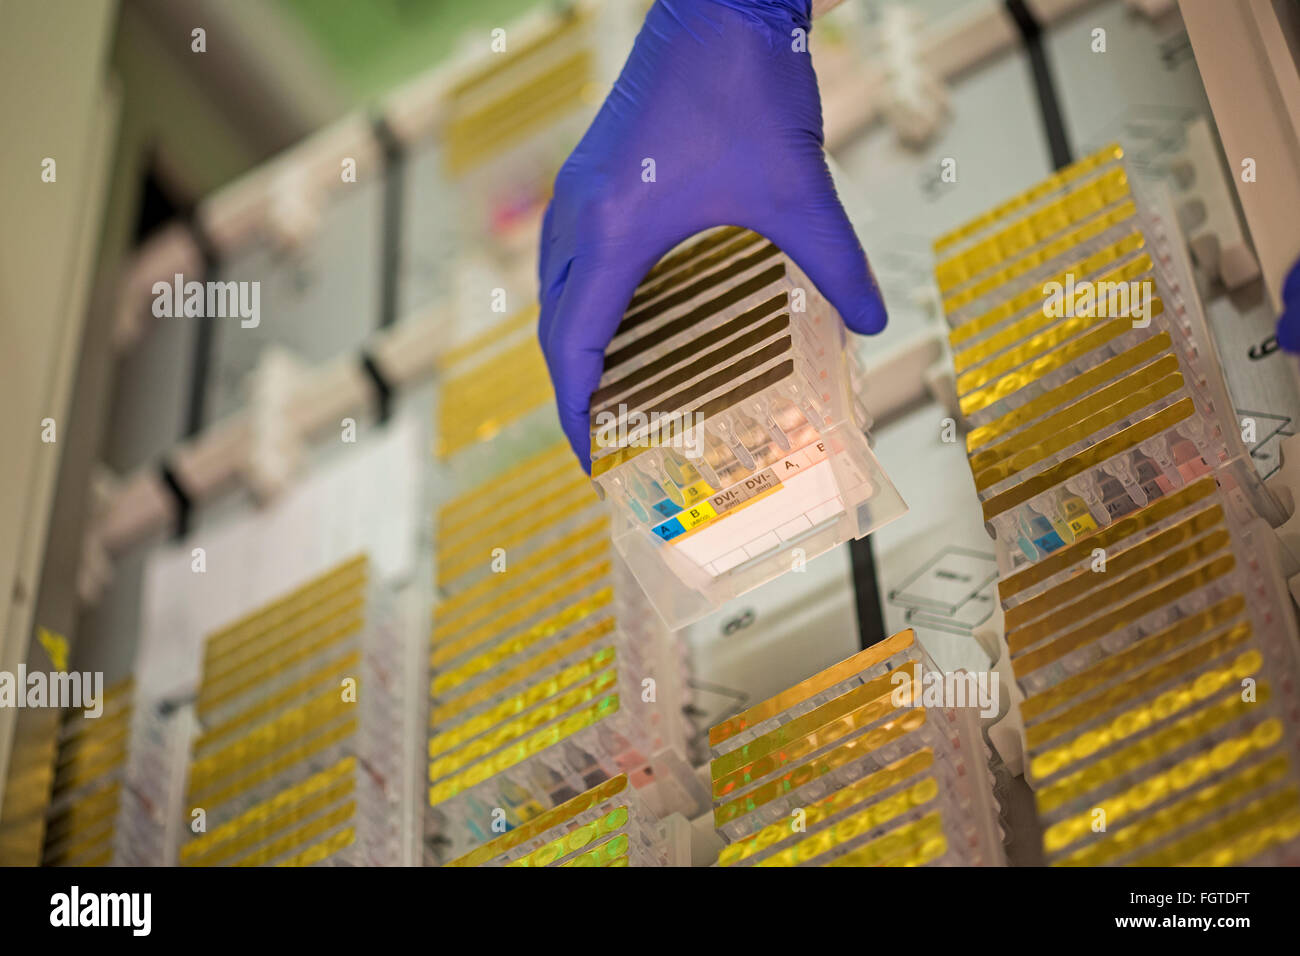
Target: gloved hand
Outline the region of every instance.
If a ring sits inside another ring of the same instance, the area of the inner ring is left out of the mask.
[[[543,223],[539,263],[540,341],[556,391],[561,424],[583,467],[590,470],[589,400],[601,377],[604,352],[641,278],[664,253],[696,232],[719,225],[743,226],[764,235],[792,257],[856,333],[878,333],[886,324],[885,308],[861,246],[838,199],[824,158],[820,99],[807,45],[811,0],[655,0],[618,80],[586,134],[559,172]]]
[[[1300,261],[1297,261],[1285,279],[1282,290],[1283,312],[1277,323],[1277,340],[1280,347],[1289,352],[1300,352]]]

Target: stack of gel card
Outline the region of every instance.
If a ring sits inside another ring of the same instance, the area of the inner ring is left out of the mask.
[[[907,510],[873,456],[864,430],[869,420],[855,393],[853,368],[845,349],[845,331],[837,313],[782,251],[755,233],[729,227],[707,232],[663,259],[642,281],[606,353],[604,372],[592,401],[592,473],[612,514],[614,542],[666,623],[676,628],[705,615],[724,601],[761,584],[844,541],[863,536]]]
[[[967,450],[985,521],[1016,563],[1033,562],[1092,530],[1135,511],[1211,471],[1267,518],[1279,517],[1276,504],[1257,479],[1239,431],[1184,256],[1159,209],[1140,198],[1117,146],[1112,146],[1066,169],[938,241],[936,274],[949,324],[961,413],[968,428]]]
[[[181,865],[395,865],[403,861],[401,826],[405,797],[404,750],[401,733],[403,700],[400,642],[381,587],[369,579],[367,560],[361,556],[337,567],[207,638],[196,708],[200,729],[192,744],[185,800],[187,840],[180,848]]]
[[[1271,529],[1282,511],[1258,479],[1243,445],[1176,228],[1151,189],[1133,183],[1119,147],[1113,145],[1075,164],[937,241],[937,274],[949,323],[971,469],[987,523],[1000,551],[1003,650],[1017,685],[1026,777],[1034,789],[1048,862],[1071,865],[1276,863],[1300,861],[1300,799],[1296,624]]]
[[[626,775],[619,774],[512,829],[506,830],[503,821],[500,834],[447,866],[578,867],[663,866],[676,862],[667,855],[661,827],[645,807]]]
[[[678,646],[644,607],[644,599],[610,546],[607,518],[567,444],[562,441],[523,460],[440,506],[436,523],[436,579],[439,595],[432,632],[428,835],[451,855],[492,839],[497,826],[520,827],[602,781],[627,773],[635,789],[654,782],[651,764],[658,753],[685,753],[680,697],[681,661]]]
[[[1003,862],[1002,835],[974,699],[957,708],[934,691],[934,680],[944,681],[907,629],[716,726],[710,732],[714,823],[728,843],[719,856],[719,865],[814,866],[998,865]]]
[[[148,715],[138,713],[134,705],[134,683],[129,679],[104,690],[97,715],[76,709],[67,714],[61,728],[49,810],[47,816],[42,864],[49,866],[161,865],[163,822],[151,812],[157,809],[149,801],[152,780],[141,780],[141,773],[156,753],[151,752]]]

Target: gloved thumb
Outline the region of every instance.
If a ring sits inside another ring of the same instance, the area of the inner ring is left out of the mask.
[[[875,334],[883,330],[887,322],[887,313],[877,284],[868,264],[867,257],[839,200],[827,169],[814,188],[802,191],[796,203],[789,204],[760,231],[792,259],[836,309],[849,329],[860,334]]]
[[[544,316],[539,328],[544,337],[541,344],[556,392],[557,409],[563,430],[584,469],[590,471],[590,399],[599,384],[603,372],[605,352],[642,277],[653,262],[653,258],[621,254],[599,258],[579,256],[571,264],[562,290],[555,301],[553,318]]]

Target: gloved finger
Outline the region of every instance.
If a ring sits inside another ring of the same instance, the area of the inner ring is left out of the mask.
[[[1300,262],[1297,262],[1288,274],[1282,288],[1283,312],[1278,321],[1276,333],[1278,343],[1281,348],[1290,352],[1300,352]]]
[[[1300,260],[1298,260],[1285,278],[1281,295],[1285,308],[1290,309],[1300,307]]]
[[[829,172],[815,178],[812,187],[802,191],[795,202],[784,204],[780,214],[760,225],[759,230],[790,256],[840,314],[849,329],[860,334],[874,334],[883,330],[887,322],[885,305],[863,249],[836,193]]]
[[[653,254],[635,255],[629,252],[609,255],[579,257],[571,263],[562,291],[557,300],[542,345],[556,393],[557,407],[562,428],[584,469],[590,472],[590,397],[598,386],[603,371],[605,351],[641,278],[655,258]]]
[[[1282,349],[1288,352],[1300,352],[1300,309],[1295,309],[1284,312],[1277,322],[1276,336],[1278,344]]]

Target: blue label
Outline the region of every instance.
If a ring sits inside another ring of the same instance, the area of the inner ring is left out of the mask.
[[[653,505],[654,510],[658,512],[665,517],[671,517],[679,513],[682,509],[669,499],[665,498]]]
[[[657,526],[653,529],[656,534],[666,541],[671,539],[683,533],[684,529],[680,521],[674,518]]]

